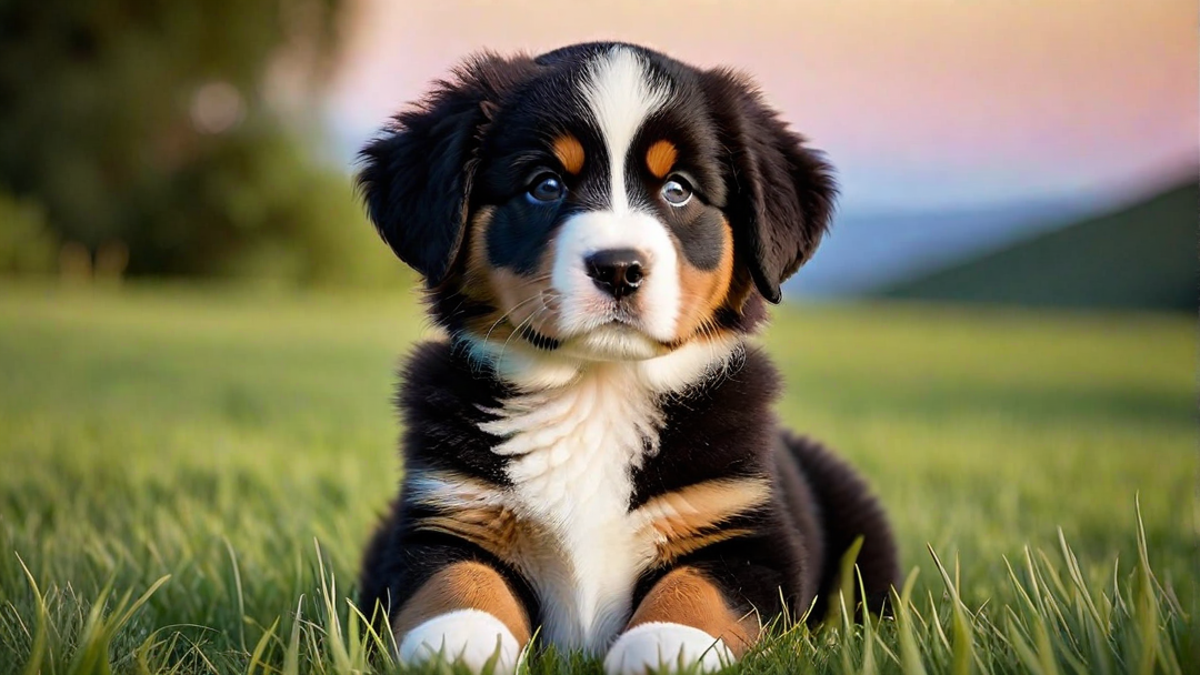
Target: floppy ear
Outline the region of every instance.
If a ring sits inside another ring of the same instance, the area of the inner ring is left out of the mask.
[[[771,303],[781,301],[780,285],[811,257],[830,224],[837,192],[832,168],[819,152],[805,147],[803,137],[791,131],[762,100],[758,91],[748,79],[726,70],[716,70],[703,73],[704,88],[724,147],[729,153],[726,158],[727,212],[734,230],[734,241],[760,293]]]
[[[451,80],[437,82],[432,92],[410,108],[397,114],[379,137],[368,143],[359,155],[362,167],[357,180],[372,222],[399,258],[424,276],[429,287],[440,285],[454,264],[463,240],[473,174],[478,161],[476,153],[491,117],[505,93],[517,85],[534,65],[526,56],[510,59],[483,53],[460,66]]]

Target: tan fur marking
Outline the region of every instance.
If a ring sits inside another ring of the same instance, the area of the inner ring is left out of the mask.
[[[435,516],[419,519],[414,526],[415,531],[436,532],[455,536],[475,544],[503,560],[510,560],[514,558],[518,539],[518,529],[515,517],[511,513],[499,508],[489,509],[466,509],[455,511],[443,516]]]
[[[702,572],[690,567],[681,567],[669,573],[654,586],[636,610],[625,630],[648,622],[672,622],[695,627],[715,637],[719,637],[738,658],[759,638],[760,630],[758,618],[753,614],[740,617],[733,612],[720,591]]]
[[[659,140],[650,147],[646,156],[647,167],[654,176],[660,179],[665,178],[674,166],[677,158],[677,150],[674,144],[666,140]]]
[[[654,542],[656,551],[653,565],[659,567],[668,565],[682,556],[710,545],[748,534],[750,530],[742,528],[721,528],[722,524],[765,503],[770,497],[770,488],[765,480],[745,478],[741,479],[721,479],[702,482],[654,498],[637,510],[647,520],[648,534]]]
[[[580,173],[583,167],[585,158],[584,150],[579,140],[571,135],[567,134],[556,138],[553,144],[553,152],[566,171],[571,174],[576,175]]]
[[[413,497],[415,502],[436,509],[436,515],[414,519],[413,526],[416,531],[436,532],[457,537],[472,543],[505,561],[513,561],[521,534],[518,520],[512,512],[496,502],[496,491],[494,487],[454,472],[435,472],[428,474],[427,483],[441,487],[419,489]]]
[[[408,632],[425,621],[439,615],[462,609],[474,609],[484,611],[494,616],[508,628],[522,647],[531,637],[529,617],[504,579],[496,570],[478,562],[459,562],[444,568],[428,580],[405,604],[392,621],[392,628],[398,644]]]
[[[638,509],[653,518],[652,526],[666,537],[698,532],[706,528],[713,527],[729,519],[763,504],[770,498],[770,486],[765,480],[756,478],[739,478],[735,479],[718,479],[701,482],[655,497]]]
[[[732,235],[727,225],[722,230],[722,253],[720,262],[715,270],[708,271],[697,269],[682,259],[679,269],[680,286],[682,293],[681,310],[677,335],[686,339],[707,326],[719,308],[724,305],[729,295],[734,275],[734,261]]]
[[[471,219],[468,224],[469,247],[462,286],[462,292],[469,298],[495,305],[495,299],[488,282],[488,274],[489,266],[487,262],[486,243],[487,230],[494,216],[495,208],[488,206],[480,209]]]
[[[446,534],[472,543],[518,569],[523,569],[528,556],[542,547],[552,545],[546,532],[529,521],[522,519],[503,503],[504,498],[496,488],[483,482],[450,471],[429,473],[426,485],[436,485],[440,487],[419,489],[413,497],[414,502],[436,509],[436,514],[413,520],[413,530]]]
[[[555,337],[546,307],[535,297],[549,289],[554,247],[549,244],[543,251],[538,269],[533,276],[524,276],[509,270],[493,267],[488,260],[486,247],[487,231],[495,212],[494,207],[483,207],[470,222],[470,247],[463,283],[463,293],[468,297],[496,308],[493,312],[470,319],[467,323],[468,331],[479,337],[487,337],[498,342],[506,342],[513,338],[514,326],[528,325],[544,335]]]
[[[741,313],[752,294],[756,292],[754,282],[748,269],[744,267],[734,268],[728,293],[723,306]]]
[[[659,543],[656,549],[654,567],[659,568],[668,566],[685,556],[689,554],[715,544],[751,534],[752,530],[745,528],[725,528],[709,532],[693,534]]]

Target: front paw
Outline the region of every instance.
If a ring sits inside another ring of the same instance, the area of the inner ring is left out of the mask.
[[[401,663],[411,665],[442,658],[448,663],[460,662],[475,674],[483,672],[486,664],[495,657],[493,675],[511,675],[515,671],[521,648],[510,630],[498,619],[487,612],[471,609],[465,609],[442,614],[417,625],[404,636],[398,648],[398,656]]]
[[[722,641],[697,628],[675,623],[650,622],[636,626],[622,635],[610,649],[604,661],[604,668],[607,675],[646,675],[650,670],[679,671],[694,668],[688,672],[712,672],[732,663],[736,659]]]

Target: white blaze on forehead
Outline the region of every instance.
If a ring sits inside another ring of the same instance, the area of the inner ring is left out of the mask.
[[[625,181],[625,163],[632,141],[646,119],[664,105],[670,93],[663,84],[653,82],[644,64],[634,52],[626,48],[616,47],[593,63],[584,91],[585,100],[604,141],[610,160],[610,184],[611,210],[619,214],[631,211]]]
[[[634,139],[646,120],[669,101],[669,84],[653,79],[646,63],[631,49],[620,46],[594,57],[581,90],[584,104],[609,156],[609,205],[569,215],[557,232],[551,284],[561,302],[555,321],[561,335],[581,340],[567,346],[592,355],[603,355],[606,360],[627,360],[651,357],[659,348],[646,342],[647,337],[659,343],[673,341],[681,302],[677,253],[673,239],[648,204],[638,205],[630,196],[626,182],[627,160]],[[596,252],[614,249],[633,249],[639,253],[644,264],[644,278],[638,291],[619,308],[609,293],[599,290],[587,272],[586,260]],[[614,333],[612,323],[618,320],[634,323],[640,335],[632,336],[620,331]]]

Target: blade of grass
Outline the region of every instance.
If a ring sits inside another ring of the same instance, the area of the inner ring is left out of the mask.
[[[919,568],[913,568],[904,582],[902,591],[898,596],[893,588],[892,593],[896,602],[897,613],[896,622],[899,633],[899,647],[902,670],[905,675],[926,675],[926,671],[916,639],[913,631],[914,613],[911,601],[913,590],[919,574]]]
[[[972,672],[972,666],[975,659],[971,624],[967,610],[959,594],[956,586],[932,546],[926,546],[950,595],[952,604],[953,632],[953,663],[951,671],[955,675],[966,675]]]

